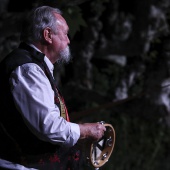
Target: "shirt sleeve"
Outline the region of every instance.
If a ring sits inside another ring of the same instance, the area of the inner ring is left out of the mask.
[[[46,141],[50,142],[54,144],[64,145],[65,146],[70,147],[76,144],[80,136],[80,130],[79,125],[75,123],[67,122],[64,118],[60,116],[60,111],[54,100],[54,92],[49,81],[44,72],[39,66],[33,63],[28,63],[23,65],[16,68],[12,73],[10,79],[11,91],[17,108],[22,116],[25,123],[32,132],[34,134],[40,139]]]

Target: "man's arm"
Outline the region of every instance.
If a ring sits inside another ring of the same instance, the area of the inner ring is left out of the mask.
[[[80,129],[78,124],[67,122],[64,118],[60,116],[60,111],[54,100],[54,92],[49,81],[44,72],[39,66],[33,63],[29,63],[18,67],[11,75],[10,81],[11,85],[11,90],[16,106],[20,113],[25,123],[28,127],[39,139],[50,142],[55,144],[59,144],[67,146],[71,146],[75,145],[80,136]]]

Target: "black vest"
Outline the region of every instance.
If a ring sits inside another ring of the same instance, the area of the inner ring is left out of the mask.
[[[24,155],[37,155],[47,153],[52,153],[60,146],[56,146],[38,139],[36,136],[34,136],[23,122],[22,118],[16,108],[10,91],[9,80],[12,71],[16,68],[26,63],[35,63],[41,67],[45,71],[43,64],[44,62],[44,54],[38,52],[31,47],[25,44],[26,43],[21,43],[19,47],[13,51],[7,56],[5,58],[0,64],[0,158],[4,158],[4,159],[16,162],[20,162],[20,158]],[[55,84],[49,80],[53,86]],[[46,73],[47,77],[49,76],[48,73]],[[28,103],[29,105],[29,100]]]

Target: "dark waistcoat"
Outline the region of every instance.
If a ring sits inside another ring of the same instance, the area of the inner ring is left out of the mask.
[[[10,53],[0,64],[0,124],[0,142],[0,157],[12,161],[19,162],[19,159],[24,155],[37,155],[47,153],[52,153],[60,146],[56,146],[44,141],[40,140],[31,133],[23,122],[22,118],[20,114],[16,108],[10,91],[9,80],[12,71],[17,67],[26,63],[35,63],[41,67],[45,72],[44,65],[44,54],[38,52],[29,46],[22,42],[19,47]],[[53,81],[49,80],[52,86],[55,86]],[[46,72],[47,77],[50,76]],[[29,100],[28,103],[29,105]]]

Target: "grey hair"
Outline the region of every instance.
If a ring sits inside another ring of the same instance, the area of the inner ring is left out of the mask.
[[[43,34],[42,34],[44,29],[48,27],[51,28],[54,33],[57,34],[57,20],[55,16],[54,17],[54,13],[57,13],[61,15],[62,13],[60,9],[51,7],[49,6],[43,6],[36,8],[31,11],[27,16],[23,22],[21,31],[20,40],[23,41],[30,43],[41,41],[43,41]]]

